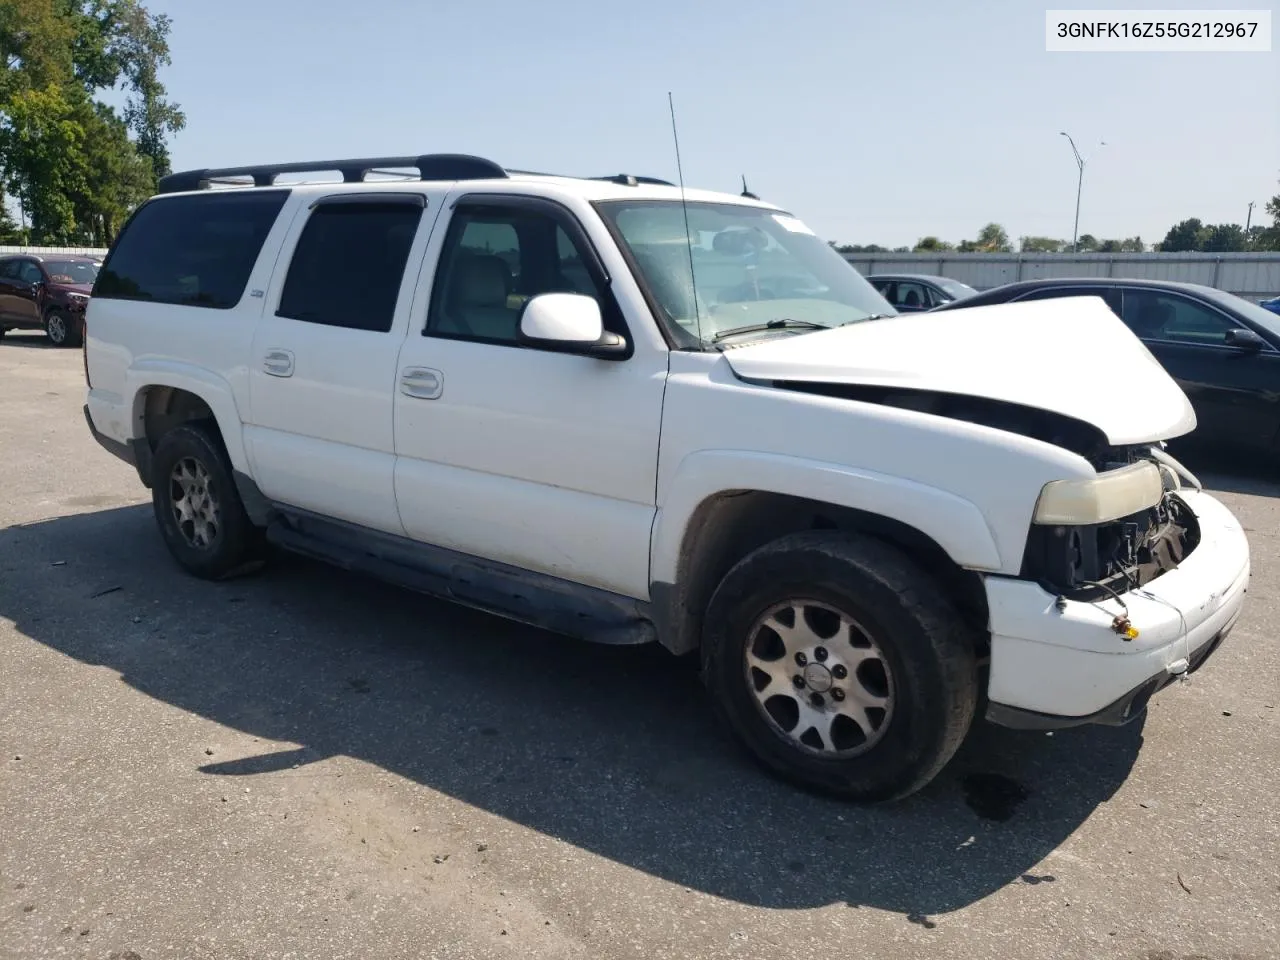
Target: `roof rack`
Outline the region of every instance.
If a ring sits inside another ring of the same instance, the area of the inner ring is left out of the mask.
[[[458,154],[427,154],[415,156],[362,158],[190,170],[167,175],[159,181],[159,193],[206,189],[214,182],[224,182],[229,178],[251,177],[255,186],[271,186],[280,174],[340,170],[344,183],[362,182],[369,172],[385,172],[381,168],[417,168],[421,180],[449,180],[502,179],[508,177],[505,169],[492,161],[480,157]]]
[[[417,168],[420,180],[454,180],[505,179],[511,174],[550,176],[557,175],[524,171],[508,170],[491,160],[465,154],[426,154],[415,156],[362,158],[302,162],[222,168],[205,168],[172,173],[160,179],[157,192],[166,193],[208,189],[214,184],[242,185],[237,179],[251,178],[255,187],[271,186],[281,174],[339,170],[346,183],[363,182],[368,174],[395,175],[395,171],[386,168]],[[640,184],[670,186],[675,185],[662,179],[624,174],[610,176],[579,178],[635,186]]]

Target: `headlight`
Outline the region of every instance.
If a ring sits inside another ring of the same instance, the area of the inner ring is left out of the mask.
[[[1102,474],[1090,479],[1054,481],[1044,485],[1036,505],[1033,522],[1045,525],[1091,525],[1105,523],[1140,512],[1159,503],[1164,493],[1164,482],[1159,468],[1149,460]]]
[[[86,301],[89,299],[89,295],[75,292],[68,292],[67,296],[74,301]]]

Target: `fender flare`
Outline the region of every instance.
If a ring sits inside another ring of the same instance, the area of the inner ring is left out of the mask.
[[[144,393],[148,388],[160,386],[183,390],[198,396],[207,404],[214,415],[233,469],[240,474],[252,475],[243,436],[243,422],[231,385],[228,381],[205,368],[173,360],[144,359],[133,362],[127,373],[128,392],[132,399],[132,429],[134,439],[145,439],[144,421],[145,409]]]
[[[650,553],[650,581],[655,584],[678,584],[687,529],[699,506],[715,496],[738,491],[756,491],[791,496],[860,510],[900,522],[933,539],[959,567],[975,570],[998,571],[1003,568],[997,544],[981,510],[974,503],[949,492],[914,481],[822,461],[736,450],[694,452],[683,459],[666,485],[667,492],[656,515]]]

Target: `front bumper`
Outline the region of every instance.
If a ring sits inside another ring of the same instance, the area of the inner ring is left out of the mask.
[[[1047,729],[1091,723],[1125,723],[1141,714],[1150,696],[1176,678],[1199,667],[1220,645],[1238,619],[1250,579],[1249,545],[1240,524],[1225,506],[1206,493],[1184,490],[1177,493],[1197,516],[1201,535],[1199,546],[1175,569],[1151,581],[1141,589],[1120,595],[1138,636],[1130,641],[1113,632],[1112,620],[1125,609],[1113,598],[1090,602],[1062,601],[1030,581],[995,577],[986,578],[991,634],[991,661],[988,720],[1019,728]]]

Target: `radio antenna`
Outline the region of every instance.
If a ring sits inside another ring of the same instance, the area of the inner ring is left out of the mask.
[[[672,94],[669,90],[668,96],[677,166],[680,193],[690,271],[690,276],[696,328],[700,344],[702,337],[700,318],[700,311],[696,288],[696,279],[694,263],[692,237],[689,225],[687,205],[674,106]]]

